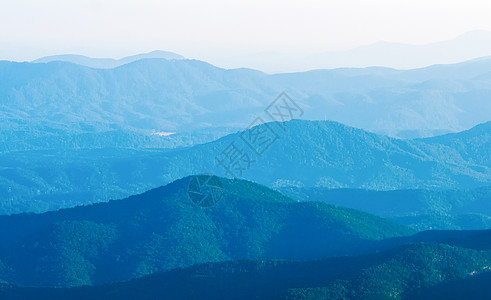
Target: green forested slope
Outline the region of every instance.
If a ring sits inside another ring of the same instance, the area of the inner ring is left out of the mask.
[[[122,200],[37,215],[26,214],[0,217],[0,262],[0,278],[12,283],[41,286],[75,286],[125,280],[174,268],[190,266],[197,263],[243,259],[293,259],[304,260],[359,253],[372,249],[374,241],[386,238],[409,235],[413,232],[405,227],[359,211],[332,206],[324,203],[299,203],[263,186],[240,180],[218,179],[223,187],[223,197],[214,207],[197,207],[188,197],[188,186],[191,176],[160,188]]]

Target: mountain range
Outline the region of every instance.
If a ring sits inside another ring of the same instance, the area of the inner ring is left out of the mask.
[[[309,260],[371,251],[377,241],[389,238],[411,235],[414,231],[406,227],[363,212],[316,202],[300,203],[266,187],[245,181],[211,177],[215,187],[219,187],[221,196],[215,206],[197,206],[190,197],[190,191],[195,191],[192,180],[202,180],[202,184],[211,181],[207,176],[195,176],[182,179],[160,188],[122,200],[40,214],[24,214],[0,217],[0,279],[10,283],[31,286],[66,287],[99,284],[126,280],[177,268],[188,267],[199,263],[249,259],[256,260],[274,259],[295,260]]]
[[[0,264],[0,299],[9,299],[315,299],[408,299],[489,298],[488,280],[491,273],[491,105],[490,101],[491,59],[487,57],[450,65],[439,65],[409,70],[382,68],[316,70],[298,73],[268,74],[250,69],[223,69],[199,60],[189,60],[170,52],[158,51],[117,60],[68,55],[48,57],[28,63],[0,62]],[[352,51],[360,57],[374,49],[389,49],[399,57],[418,52],[413,48],[383,44]],[[468,35],[451,44],[457,45],[475,38]],[[439,51],[441,45],[431,45],[424,52]]]
[[[157,50],[147,53],[139,54],[118,59],[106,58],[94,58],[81,55],[68,54],[62,55],[57,55],[42,57],[31,62],[36,63],[46,63],[59,61],[60,62],[67,62],[89,67],[94,68],[109,69],[118,67],[122,65],[130,63],[138,60],[150,58],[158,58],[171,60],[174,59],[185,59],[184,57],[178,54],[170,52]]]
[[[38,299],[133,299],[137,297],[141,299],[169,298],[176,299],[229,299],[232,295],[237,299],[431,299],[465,299],[470,296],[474,299],[487,299],[490,290],[488,282],[490,275],[491,252],[489,243],[482,243],[483,238],[489,240],[490,231],[477,233],[466,232],[457,238],[436,242],[418,242],[373,254],[308,261],[263,260],[257,261],[239,261],[207,263],[150,275],[128,281],[103,285],[72,288],[44,288],[26,287],[5,283],[0,286],[0,295],[4,299],[24,299],[34,297]]]
[[[488,154],[490,148],[489,123],[478,126],[470,130],[437,138],[410,140],[401,140],[375,134],[329,121],[311,121],[293,120],[285,123],[268,123],[229,135],[215,141],[186,148],[172,149],[149,149],[143,150],[106,148],[97,150],[84,149],[68,151],[64,150],[15,152],[3,154],[0,158],[0,183],[3,200],[1,209],[2,213],[39,212],[126,197],[173,181],[191,174],[209,173],[224,176],[230,176],[224,167],[218,164],[216,160],[225,158],[223,153],[233,145],[250,158],[234,171],[236,177],[247,179],[278,189],[298,187],[350,188],[384,190],[407,189],[470,189],[491,185],[491,167]],[[260,156],[247,146],[243,138],[270,129],[279,136]],[[462,145],[469,141],[480,141],[466,147]]]
[[[270,75],[250,69],[221,69],[201,61],[180,59],[146,58],[108,69],[95,69],[54,58],[47,63],[30,63],[0,62],[0,113],[3,138],[15,137],[29,141],[43,138],[60,130],[68,134],[105,132],[118,129],[148,135],[154,132],[188,132],[199,129],[226,128],[237,130],[245,128],[271,104],[283,90],[304,110],[303,118],[311,120],[331,120],[366,130],[398,137],[424,137],[464,130],[488,121],[491,110],[489,101],[490,89],[491,60],[487,58],[450,65],[440,65],[405,71],[383,68],[315,70],[310,72],[277,74]],[[27,146],[12,148],[25,151]]]
[[[236,57],[225,65],[230,67],[245,66],[273,73],[284,72],[297,72],[315,69],[350,68],[361,68],[374,66],[401,69],[409,69],[422,68],[436,64],[450,64],[491,55],[491,32],[482,30],[464,33],[453,39],[427,44],[407,44],[384,41],[347,49],[305,54],[301,53],[270,52]],[[216,63],[221,61],[215,58]]]
[[[206,175],[183,178],[163,187],[125,199],[41,214],[24,214],[0,217],[0,298],[5,299],[124,299],[165,297],[175,299],[226,299],[233,295],[241,299],[257,298],[262,299],[370,299],[374,297],[397,299],[411,299],[419,295],[444,295],[446,283],[476,281],[474,294],[482,295],[488,288],[480,278],[488,278],[491,262],[491,231],[427,231],[418,233],[402,225],[359,211],[318,202],[298,202],[264,186],[241,180],[233,180]],[[198,205],[192,193],[197,191],[197,182],[201,182],[199,191],[208,197],[214,188],[219,197],[209,205]]]

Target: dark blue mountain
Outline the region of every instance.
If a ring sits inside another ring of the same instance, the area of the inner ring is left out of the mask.
[[[156,299],[160,298],[183,299],[368,299],[470,299],[488,299],[490,274],[489,265],[491,258],[489,248],[485,251],[478,251],[463,247],[453,246],[443,243],[417,243],[389,251],[370,255],[333,258],[322,260],[302,262],[280,261],[239,261],[203,264],[144,277],[130,281],[98,286],[75,288],[29,288],[6,284],[0,287],[0,295],[4,299],[23,299],[27,298],[46,299]]]

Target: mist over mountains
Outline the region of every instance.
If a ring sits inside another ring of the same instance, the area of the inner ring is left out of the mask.
[[[381,40],[374,43],[336,50],[302,52],[284,48],[254,53],[238,53],[232,52],[223,54],[210,60],[214,64],[228,68],[248,67],[270,73],[302,72],[317,69],[350,68],[364,68],[373,66],[407,70],[426,67],[437,64],[453,64],[491,55],[491,31],[477,30],[465,33],[448,40],[444,40],[427,44],[407,44]]]
[[[67,55],[42,58],[34,62],[0,62],[0,251],[0,298],[5,299],[229,299],[386,299],[445,298],[455,287],[474,286],[468,295],[487,296],[491,254],[491,57],[404,71],[382,67],[330,69],[296,73],[267,74],[253,69],[225,69],[167,52],[158,51],[116,60]]]
[[[95,69],[67,62],[31,63],[0,62],[0,91],[3,96],[1,108],[2,135],[24,135],[24,139],[37,139],[41,132],[57,131],[89,133],[120,129],[146,135],[156,132],[191,132],[195,130],[220,127],[229,129],[228,133],[244,128],[272,102],[280,92],[285,91],[304,109],[303,118],[313,120],[331,120],[370,131],[398,137],[423,137],[464,130],[488,121],[491,114],[490,89],[491,60],[486,58],[453,65],[444,65],[405,71],[383,68],[318,70],[309,72],[271,75],[248,69],[221,69],[204,62],[194,60],[153,58],[139,60],[111,69]]]

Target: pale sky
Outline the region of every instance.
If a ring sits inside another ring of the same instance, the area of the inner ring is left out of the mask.
[[[126,0],[0,0],[0,60],[30,60],[47,55],[67,53],[81,54],[96,57],[120,57],[158,49],[176,52],[187,57],[200,59],[212,62],[224,57],[231,58],[265,52],[292,53],[314,53],[332,50],[347,49],[380,41],[421,44],[451,39],[463,33],[475,30],[491,30],[491,2],[482,0],[448,1],[395,0],[363,1],[359,0],[325,1],[305,0],[301,1],[219,0],[203,1],[190,0],[168,1],[146,0],[131,1]]]

